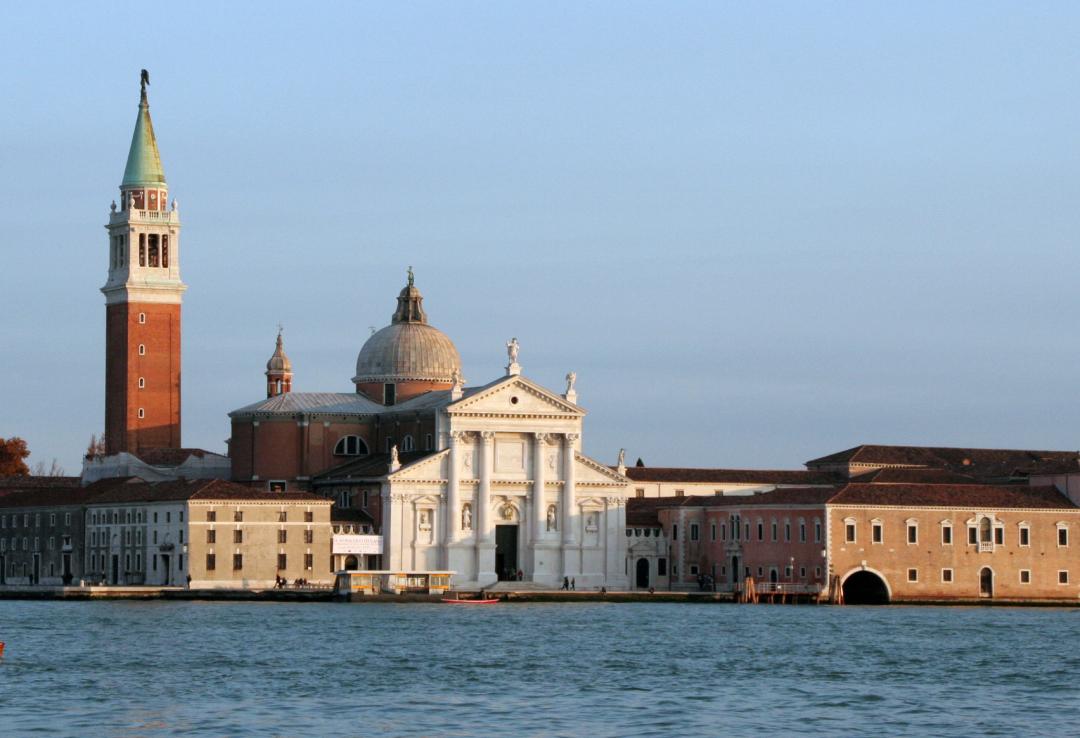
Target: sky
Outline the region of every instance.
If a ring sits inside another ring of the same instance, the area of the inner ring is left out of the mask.
[[[796,468],[809,459],[862,443],[1080,449],[1077,340],[1080,213],[1080,5],[1073,3],[514,3],[124,4],[107,5],[7,3],[0,10],[0,303],[0,436],[24,436],[36,462],[57,459],[71,474],[104,419],[104,304],[108,205],[117,195],[137,110],[139,69],[149,69],[151,111],[170,191],[183,212],[183,445],[224,452],[229,411],[264,397],[264,371],[280,321],[297,391],[351,391],[356,354],[373,328],[387,325],[411,264],[431,322],[455,340],[469,384],[483,384],[503,374],[506,340],[518,337],[525,376],[561,392],[567,370],[577,372],[585,452],[610,464],[621,447],[650,465]]]

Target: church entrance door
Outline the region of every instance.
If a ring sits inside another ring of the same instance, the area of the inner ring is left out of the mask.
[[[496,525],[496,545],[495,558],[496,572],[500,581],[507,581],[515,578],[518,567],[517,553],[518,549],[518,525]]]
[[[645,558],[638,558],[636,565],[636,587],[643,589],[647,589],[649,586],[649,561]]]

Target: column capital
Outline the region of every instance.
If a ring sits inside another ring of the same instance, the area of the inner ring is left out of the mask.
[[[481,431],[479,434],[481,439],[485,444],[489,443],[493,440],[495,435],[493,431]]]
[[[565,433],[564,436],[565,440],[571,443],[575,442],[579,439],[580,435],[579,433]]]
[[[450,438],[452,442],[457,442],[459,443],[466,440],[470,432],[464,431],[457,430],[459,431],[452,431],[450,434]]]
[[[550,436],[550,434],[543,432],[534,432],[533,435],[535,441],[540,444],[546,444]]]

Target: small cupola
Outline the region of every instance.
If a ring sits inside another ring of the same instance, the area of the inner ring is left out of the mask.
[[[276,349],[266,364],[267,392],[267,398],[291,392],[292,370],[291,363],[284,351],[282,333],[279,327],[276,342]]]

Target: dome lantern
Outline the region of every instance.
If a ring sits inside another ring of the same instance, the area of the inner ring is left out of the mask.
[[[266,364],[267,392],[267,398],[290,392],[291,388],[292,372],[291,362],[285,353],[283,348],[282,329],[280,325],[276,341],[276,349]]]
[[[408,282],[397,297],[397,307],[389,325],[374,333],[361,348],[356,362],[356,375],[352,378],[356,391],[384,404],[392,405],[428,391],[450,389],[453,385],[455,375],[461,372],[461,359],[452,341],[443,333],[429,324],[422,305],[423,297],[414,282],[414,276],[410,266],[408,273]]]

